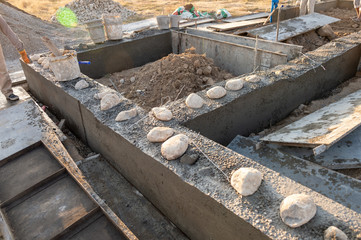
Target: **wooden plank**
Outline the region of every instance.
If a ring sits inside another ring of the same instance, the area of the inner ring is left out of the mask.
[[[208,26],[208,28],[214,29],[217,31],[226,31],[235,29],[243,27],[248,27],[259,24],[264,22],[266,18],[260,18],[262,19],[257,19],[244,21],[231,23],[227,23],[215,25]]]
[[[335,18],[324,15],[317,13],[314,13],[283,21],[280,22],[280,26],[278,40],[280,41],[284,41],[288,39],[302,34],[319,28],[325,25],[340,21],[340,19]],[[257,36],[260,38],[274,41],[276,38],[276,30],[277,32],[276,24],[271,24],[273,25],[269,25],[254,29],[248,31],[248,35],[253,37]]]
[[[97,207],[71,178],[72,177],[68,176],[54,183],[54,184],[36,194],[10,209],[5,208],[6,214],[17,239],[48,239],[56,235],[74,223]]]
[[[261,139],[261,140],[266,141],[297,146],[302,144],[306,146],[313,147],[316,145],[327,145],[327,149],[329,147],[350,133],[356,128],[361,125],[361,90],[349,95],[337,102],[331,104],[275,132]]]
[[[1,167],[0,168],[0,202],[3,202],[7,200],[12,198],[17,195],[61,169],[62,167],[57,161],[47,150],[43,145],[31,150],[16,158]]]
[[[237,22],[242,21],[251,20],[260,18],[264,18],[269,17],[267,16],[271,13],[254,13],[256,14],[252,14],[238,17],[234,17],[223,19],[224,22],[229,23]]]
[[[184,23],[180,23],[179,26],[179,28],[184,28],[193,26],[207,23],[214,22],[215,20],[211,18],[206,18],[204,19],[196,19],[188,21]]]

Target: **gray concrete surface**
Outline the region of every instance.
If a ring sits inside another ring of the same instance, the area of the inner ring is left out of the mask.
[[[361,181],[343,175],[313,163],[293,156],[289,154],[280,152],[276,149],[270,148],[266,144],[257,150],[256,147],[257,142],[238,135],[227,147],[244,156],[250,158],[267,167],[301,184],[310,188],[359,213],[361,213]]]
[[[103,44],[98,44],[90,48],[92,50],[78,50],[78,61],[90,61],[91,65],[81,64],[80,66],[81,72],[94,79],[102,77],[107,74],[113,72],[118,72],[123,70],[141,66],[149,62],[155,61],[171,53],[172,52],[171,35],[169,30],[153,30],[140,33],[133,39],[125,38],[119,41],[109,41]]]
[[[197,54],[206,54],[206,56],[213,59],[215,64],[222,69],[226,70],[236,76],[247,73],[252,72],[256,69],[261,70],[265,70],[287,62],[287,56],[284,54],[259,49],[256,53],[254,48],[246,46],[213,39],[180,32],[172,32],[172,37],[174,46],[173,49],[178,48],[179,53],[183,53],[187,48],[195,47]],[[178,38],[178,42],[174,40]]]
[[[275,41],[278,39],[278,41],[284,41],[288,39],[302,34],[319,28],[325,25],[340,21],[340,19],[335,18],[317,13],[309,14],[295,18],[283,21],[280,22],[279,27],[279,31],[278,38],[276,37],[277,33],[277,24],[273,24],[253,29],[247,31],[248,35],[254,37],[258,36],[258,37],[266,40]]]
[[[227,92],[227,96],[214,102],[206,109],[202,109],[188,113],[190,111],[185,111],[186,115],[183,117],[185,126],[190,128],[217,142],[226,145],[237,135],[248,136],[249,134],[259,132],[284,118],[301,104],[320,97],[324,94],[355,75],[360,57],[360,51],[361,47],[358,38],[361,33],[355,33],[325,45],[314,51],[306,53],[307,55],[291,61],[284,65],[278,66],[268,71],[257,73],[263,80],[257,83],[246,82],[245,87],[239,91],[233,92]],[[199,94],[205,96],[205,90]],[[239,78],[243,79],[247,76],[240,76]],[[183,107],[177,106],[176,110]],[[218,85],[224,85],[223,82]]]
[[[260,39],[257,40],[254,38],[245,37],[221,33],[206,31],[202,29],[188,28],[186,33],[213,39],[216,40],[228,42],[240,45],[249,46],[247,47],[255,48],[257,41],[257,49],[260,49],[272,52],[282,53],[287,55],[287,60],[291,60],[299,56],[302,51],[303,46],[296,45],[277,42]]]
[[[307,54],[313,61],[305,59],[297,59],[288,64],[259,74],[265,79],[259,83],[247,83],[243,90],[236,92],[228,92],[225,98],[218,100],[205,99],[205,91],[198,92],[207,102],[201,110],[187,109],[183,99],[168,104],[174,115],[175,119],[165,124],[149,117],[135,124],[139,120],[148,114],[143,111],[135,118],[128,122],[115,122],[115,117],[120,111],[134,107],[132,102],[125,100],[116,107],[104,112],[100,111],[99,102],[93,98],[93,94],[104,87],[87,78],[92,87],[78,91],[74,90],[75,80],[59,84],[50,84],[46,94],[52,95],[59,90],[59,99],[72,98],[80,104],[67,105],[62,104],[54,105],[51,98],[44,98],[51,105],[69,119],[73,118],[71,112],[80,112],[82,120],[73,125],[84,128],[86,141],[93,150],[99,152],[155,205],[160,210],[166,215],[192,239],[235,239],[239,238],[254,239],[322,239],[324,230],[335,224],[351,238],[361,237],[361,217],[359,213],[296,182],[285,176],[251,159],[236,153],[204,136],[208,132],[188,129],[190,121],[197,121],[197,127],[206,126],[207,130],[214,128],[211,133],[217,132],[217,139],[224,135],[227,139],[238,131],[232,131],[235,126],[252,130],[252,124],[243,126],[241,120],[250,116],[246,111],[251,111],[251,120],[258,126],[287,114],[302,102],[320,95],[324,91],[353,76],[358,63],[360,51],[358,35],[354,35]],[[189,166],[176,161],[167,162],[160,154],[160,144],[149,143],[145,136],[154,126],[171,126],[179,133],[185,133],[191,140],[191,148],[201,156],[195,165]],[[300,228],[292,229],[286,226],[279,217],[279,205],[286,196],[296,193],[308,193],[318,206],[316,217]],[[240,167],[253,167],[263,172],[264,180],[259,190],[250,197],[240,197],[230,185],[228,180],[234,170]],[[42,83],[53,78],[50,73],[41,72],[37,65],[22,65],[30,86],[36,86],[32,82]],[[345,73],[337,71],[344,64]],[[37,89],[31,89],[37,98]],[[244,112],[238,113],[241,108]],[[323,66],[329,71],[324,71]]]

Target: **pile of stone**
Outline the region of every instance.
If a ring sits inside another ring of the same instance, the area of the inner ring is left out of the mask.
[[[80,24],[84,23],[91,20],[100,19],[104,13],[104,15],[121,15],[123,21],[127,19],[127,18],[136,14],[135,12],[128,9],[123,6],[117,2],[110,0],[75,0],[65,5],[65,7],[70,8],[76,15]],[[52,18],[52,21],[56,21],[55,14]]]

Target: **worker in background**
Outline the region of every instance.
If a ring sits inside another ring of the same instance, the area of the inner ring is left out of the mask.
[[[300,3],[300,12],[299,16],[302,16],[306,14],[306,5],[307,7],[307,14],[313,13],[314,12],[315,2],[317,0],[301,0]]]
[[[360,21],[361,20],[360,17],[361,17],[360,10],[361,5],[360,3],[361,1],[359,0],[354,0],[353,3],[354,3],[354,7],[356,11],[357,17],[352,19],[358,21]]]
[[[275,8],[276,9],[277,9],[279,1],[280,0],[272,0],[272,1],[271,14]],[[270,18],[270,22],[272,23],[272,15]]]
[[[13,93],[11,80],[9,74],[7,70],[6,64],[1,45],[0,46],[0,89],[7,99],[11,101],[15,101],[19,99],[19,97]],[[0,28],[2,32],[10,41],[13,45],[18,51],[22,58],[25,63],[29,64],[31,62],[30,61],[24,48],[24,45],[18,37],[12,30],[1,15],[0,16]]]

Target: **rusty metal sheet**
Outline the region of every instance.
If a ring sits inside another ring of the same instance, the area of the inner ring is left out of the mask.
[[[321,145],[326,145],[329,147],[341,139],[361,125],[361,90],[349,95],[337,102],[331,104],[275,132],[261,139],[261,140],[271,142],[296,146],[315,147]]]

